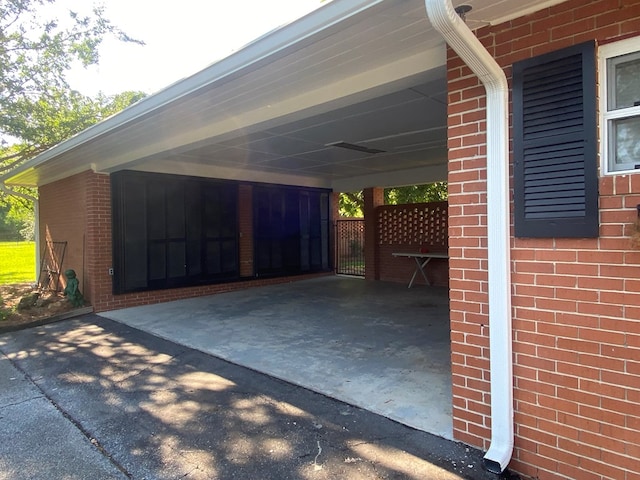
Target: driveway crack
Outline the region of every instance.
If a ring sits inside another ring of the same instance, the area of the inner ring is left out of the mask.
[[[43,396],[39,395],[17,402],[5,404],[0,406],[0,410],[10,407],[18,406],[19,405],[43,398]],[[46,395],[44,398],[47,398]]]

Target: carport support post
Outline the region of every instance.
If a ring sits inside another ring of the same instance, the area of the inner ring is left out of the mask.
[[[363,190],[364,202],[365,240],[364,250],[365,258],[365,280],[379,280],[380,276],[379,267],[379,251],[377,239],[377,226],[376,207],[384,205],[384,189],[379,187],[370,187]]]

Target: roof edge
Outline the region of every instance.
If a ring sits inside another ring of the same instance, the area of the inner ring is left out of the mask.
[[[271,56],[378,4],[385,0],[334,0],[329,3],[290,23],[265,34],[235,52],[188,77],[182,79],[126,108],[122,111],[82,131],[0,176],[0,183],[6,183],[22,173],[35,168],[81,145],[121,127],[218,81],[255,63]]]

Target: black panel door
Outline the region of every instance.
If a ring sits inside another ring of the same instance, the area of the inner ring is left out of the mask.
[[[284,273],[283,253],[285,229],[285,196],[283,191],[271,188],[257,187],[254,192],[254,226],[255,270],[258,275],[266,275]]]
[[[328,194],[324,192],[288,187],[254,187],[254,225],[255,271],[258,276],[299,273],[324,270],[329,269],[328,256]]]
[[[114,244],[114,249],[122,253],[120,261],[114,263],[114,269],[117,274],[115,278],[119,280],[119,289],[127,291],[146,289],[148,284],[147,258],[148,252],[147,231],[146,184],[138,178],[126,179],[123,183],[120,197],[121,201],[114,205],[114,218],[120,218],[122,234]],[[123,208],[125,204],[128,208]]]
[[[237,207],[238,195],[237,184],[233,183],[164,175],[127,172],[120,172],[112,177],[114,265],[114,293],[194,285],[237,278],[239,274],[237,231]]]
[[[237,212],[236,189],[212,189],[206,188],[203,193],[204,229],[204,270],[206,275],[213,276],[225,276],[236,273],[238,267],[237,244]]]

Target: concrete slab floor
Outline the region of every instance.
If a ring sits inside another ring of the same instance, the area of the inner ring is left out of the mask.
[[[418,286],[408,289],[405,285],[383,282],[371,282],[356,278],[331,276],[314,279],[184,300],[100,313],[105,317],[357,406],[410,426],[448,439],[452,439],[450,344],[448,293],[446,288]]]

